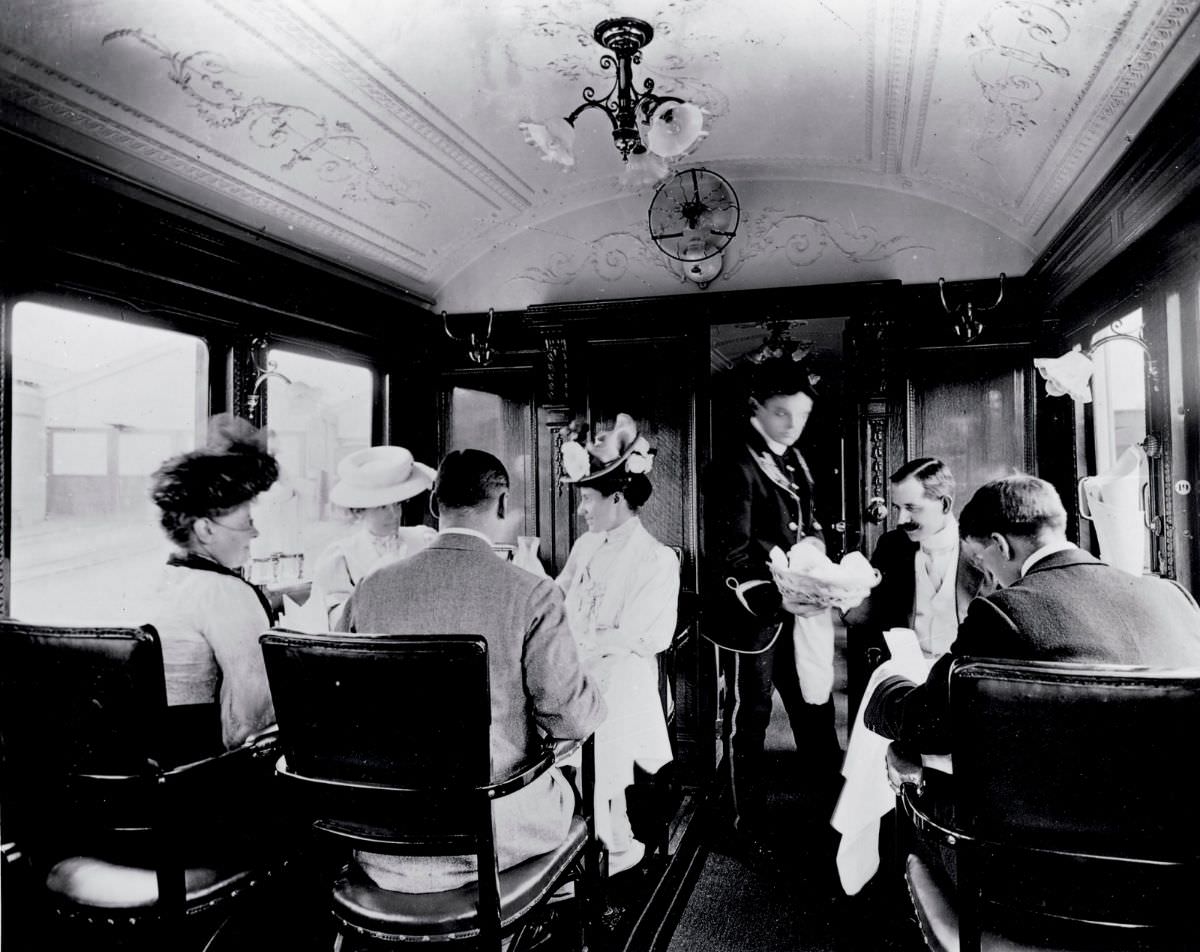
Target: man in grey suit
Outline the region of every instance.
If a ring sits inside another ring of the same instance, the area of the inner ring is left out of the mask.
[[[878,734],[905,742],[923,753],[946,752],[949,740],[948,711],[949,672],[955,658],[966,656],[1029,660],[1127,664],[1166,667],[1200,667],[1200,609],[1186,589],[1171,580],[1135,576],[1105,564],[1065,539],[1066,513],[1055,487],[1031,475],[1014,475],[981,486],[963,510],[958,525],[965,553],[1003,585],[999,592],[972,600],[949,653],[934,665],[925,683],[919,686],[898,675],[884,680],[869,699],[863,716],[867,726]]]
[[[441,465],[433,490],[440,517],[440,534],[426,549],[362,578],[343,610],[337,631],[398,634],[477,634],[487,638],[492,712],[491,750],[494,776],[501,776],[539,751],[542,736],[579,741],[591,735],[607,713],[600,692],[582,671],[566,619],[562,594],[551,578],[536,576],[497,557],[490,544],[502,534],[507,517],[509,480],[504,465],[490,453],[470,449],[448,453]],[[566,838],[576,799],[569,783],[555,768],[527,787],[496,802],[494,814],[501,870],[555,848]],[[360,853],[356,855],[365,872],[381,887],[404,892],[429,892],[454,888],[476,878],[474,856],[419,858]]]

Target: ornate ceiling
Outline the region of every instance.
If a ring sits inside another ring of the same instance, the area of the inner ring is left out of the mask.
[[[654,187],[625,188],[608,124],[592,110],[577,122],[576,167],[565,173],[525,143],[517,124],[566,116],[590,84],[602,95],[610,84],[591,30],[606,16],[637,16],[656,30],[633,76],[706,108],[709,134],[677,167],[709,166],[737,189],[743,219],[713,286],[724,290],[886,279],[923,282],[1024,274],[1200,54],[1199,0],[957,0],[765,0],[751,5],[707,0],[496,0],[7,0],[0,28],[0,116],[5,125],[217,215],[410,290],[453,312],[520,308],[533,304],[700,291],[649,240],[645,215]]]

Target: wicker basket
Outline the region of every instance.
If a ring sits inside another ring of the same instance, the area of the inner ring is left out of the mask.
[[[848,586],[791,570],[782,570],[771,564],[772,576],[779,591],[787,598],[824,607],[837,607],[844,610],[854,607],[865,599],[873,586],[879,583],[881,577],[877,570],[874,574],[874,580],[868,585]]]

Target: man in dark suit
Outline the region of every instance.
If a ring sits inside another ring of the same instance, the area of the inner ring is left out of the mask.
[[[860,605],[846,612],[849,718],[852,724],[872,669],[889,656],[882,632],[892,628],[912,628],[926,657],[936,658],[949,649],[972,598],[994,591],[994,582],[964,554],[953,509],[957,483],[948,465],[939,459],[927,457],[907,461],[890,476],[890,504],[899,524],[881,536],[870,559],[881,575],[881,582]]]
[[[772,708],[773,691],[777,689],[786,709],[802,764],[810,768],[805,782],[822,801],[830,801],[838,779],[841,751],[836,732],[833,701],[809,705],[802,697],[795,661],[792,632],[794,616],[825,609],[785,600],[773,582],[768,565],[770,550],[777,545],[784,553],[801,540],[825,550],[821,527],[814,518],[812,478],[807,464],[795,446],[807,422],[816,397],[803,364],[776,357],[752,369],[746,426],[735,452],[714,461],[708,471],[705,493],[706,554],[711,573],[704,631],[710,639],[735,653],[725,652],[726,689],[725,730],[729,741],[736,828],[753,836],[752,822],[763,813],[763,746]]]
[[[1066,514],[1058,494],[1050,484],[1033,476],[1017,475],[991,482],[980,488],[961,513],[959,530],[969,557],[996,577],[1002,588],[994,594],[973,600],[950,652],[934,665],[924,685],[897,676],[884,680],[868,700],[864,716],[868,728],[930,754],[949,750],[948,704],[949,671],[955,658],[966,656],[1014,659],[1179,667],[1200,666],[1200,609],[1190,594],[1174,580],[1135,576],[1114,568],[1080,550],[1065,538]]]
[[[539,751],[542,736],[578,741],[591,735],[606,715],[605,703],[596,685],[583,672],[567,622],[562,593],[553,580],[521,569],[496,556],[491,542],[503,534],[507,516],[509,478],[503,464],[490,453],[470,449],[449,453],[441,464],[433,490],[439,513],[441,534],[424,550],[363,577],[347,602],[336,629],[349,632],[407,634],[477,633],[487,639],[492,718],[491,744],[493,776],[501,776]],[[576,797],[558,769],[552,769],[528,786],[495,803],[495,835],[501,870],[558,847],[567,835]],[[378,885],[401,892],[428,892],[454,888],[476,878],[474,856],[411,857],[361,853],[356,858]]]

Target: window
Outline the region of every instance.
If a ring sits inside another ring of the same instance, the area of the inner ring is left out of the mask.
[[[1131,461],[1129,457],[1122,458],[1132,447],[1141,445],[1147,434],[1145,350],[1133,341],[1117,339],[1093,350],[1094,373],[1092,381],[1095,472],[1101,476],[1112,473],[1120,460],[1123,471]],[[1145,571],[1150,569],[1151,536],[1140,515],[1126,525],[1114,522],[1110,527],[1096,523],[1102,557],[1117,562],[1130,543],[1126,536],[1136,533],[1143,546],[1142,566]],[[1142,454],[1135,477],[1132,473],[1118,483],[1110,483],[1103,501],[1125,511],[1134,506],[1144,510],[1143,487],[1148,485],[1148,463]],[[1101,341],[1115,334],[1140,335],[1143,325],[1143,315],[1140,307],[1097,332],[1092,339],[1093,349]]]
[[[194,448],[206,429],[208,356],[204,342],[192,336],[35,302],[19,302],[13,310],[12,537],[12,616],[24,620],[44,623],[137,625],[147,620],[139,615],[169,547],[148,494],[149,476],[167,457]]]
[[[287,581],[310,576],[316,558],[330,541],[349,530],[349,515],[329,503],[329,493],[337,479],[337,466],[348,454],[371,445],[373,377],[371,369],[334,360],[272,349],[267,360],[280,376],[267,378],[267,421],[272,449],[280,465],[280,481],[259,498],[254,508],[254,519],[261,535],[252,543],[250,577],[258,582]]]
[[[1093,387],[1096,463],[1099,474],[1108,471],[1129,447],[1142,442],[1146,435],[1145,351],[1133,341],[1117,340],[1098,348],[1093,355],[1094,368]],[[1138,309],[1098,332],[1092,338],[1093,347],[1100,341],[1117,333],[1138,335],[1142,328],[1142,310]]]

